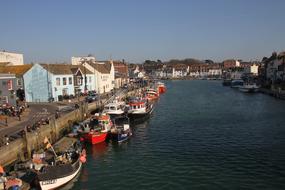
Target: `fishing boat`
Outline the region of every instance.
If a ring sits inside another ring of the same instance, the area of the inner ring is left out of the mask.
[[[152,113],[154,107],[153,104],[149,103],[149,101],[147,100],[141,99],[137,98],[139,99],[135,99],[130,102],[129,101],[128,108],[128,117],[132,118],[130,119],[135,119],[144,118]]]
[[[97,113],[96,115],[95,113],[95,117],[89,118],[91,119],[86,120],[82,123],[81,124],[81,130],[78,132],[82,134],[81,135],[84,141],[92,144],[96,144],[104,142],[106,140],[108,133],[113,125],[109,115],[105,114],[101,114],[101,115]]]
[[[243,86],[244,82],[244,81],[240,79],[235,79],[237,80],[232,80],[231,83],[231,88],[238,88],[242,86]]]
[[[121,116],[123,117],[118,117],[114,119],[114,125],[111,130],[111,139],[112,141],[120,143],[127,140],[131,135],[132,137],[132,131],[131,133],[129,118],[125,116]]]
[[[244,84],[244,85],[239,87],[239,89],[241,92],[250,93],[258,92],[260,87],[255,84]]]
[[[104,106],[103,114],[104,113],[105,113],[113,117],[116,117],[124,114],[125,112],[125,102],[121,102],[121,101],[114,100],[114,101]]]
[[[158,90],[159,94],[162,94],[166,92],[166,87],[164,83],[160,82],[158,82],[157,85]]]
[[[150,88],[146,90],[146,99],[149,101],[153,101],[158,99],[159,97],[159,93],[155,90],[151,88]]]
[[[34,153],[32,156],[32,160],[28,162],[16,165],[18,170],[28,169],[36,174],[38,185],[36,189],[46,190],[50,190],[55,189],[61,187],[66,184],[78,175],[82,166],[82,164],[86,162],[86,154],[85,150],[82,150],[80,144],[77,139],[65,137],[66,138],[61,139],[59,143],[60,143],[59,147],[62,151],[56,151],[56,148],[53,147],[45,137],[45,142],[50,150],[40,153]],[[61,141],[66,141],[65,146]]]

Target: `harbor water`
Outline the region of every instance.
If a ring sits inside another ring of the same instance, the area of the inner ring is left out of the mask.
[[[62,189],[87,190],[114,190],[133,189],[137,190],[156,189],[170,190],[189,189],[285,189],[285,102],[263,94],[248,94],[242,93],[237,90],[222,86],[221,81],[166,81],[167,93],[163,94],[156,104],[155,110],[151,118],[144,123],[133,126],[133,137],[126,142],[121,144],[104,143],[87,147],[87,162],[83,167],[81,173],[74,181]]]

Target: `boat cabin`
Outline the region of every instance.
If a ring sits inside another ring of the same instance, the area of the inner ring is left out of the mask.
[[[132,110],[142,109],[146,107],[146,103],[144,102],[133,102],[129,104],[129,109]]]

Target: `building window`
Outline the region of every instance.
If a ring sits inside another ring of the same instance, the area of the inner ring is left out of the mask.
[[[89,83],[93,82],[92,81],[92,77],[90,75],[89,77]]]
[[[69,77],[69,84],[72,85],[72,77]]]
[[[59,86],[60,86],[60,78],[56,78],[56,85]]]
[[[63,79],[63,85],[66,85],[67,83],[65,76]]]
[[[22,86],[22,82],[21,79],[17,79],[17,86]]]
[[[77,76],[77,85],[82,85],[82,77],[81,76]]]
[[[12,80],[8,80],[7,83],[8,90],[12,90],[13,89],[13,85]]]

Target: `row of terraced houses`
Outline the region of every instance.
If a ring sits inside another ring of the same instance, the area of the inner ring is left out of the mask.
[[[118,61],[97,61],[94,56],[82,57],[71,57],[71,63],[67,64],[48,64],[44,63],[24,64],[23,55],[19,54],[2,51],[0,54],[0,104],[8,103],[14,105],[15,105],[17,99],[25,100],[27,102],[45,102],[62,100],[64,97],[75,96],[91,91],[95,91],[100,94],[110,92],[112,89],[120,87],[127,83],[128,71],[127,66],[125,63]]]

